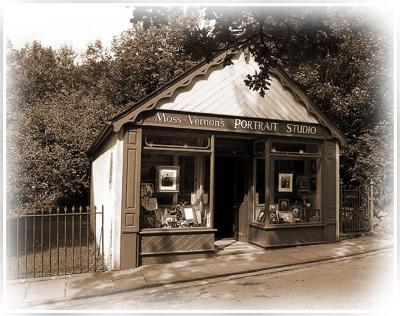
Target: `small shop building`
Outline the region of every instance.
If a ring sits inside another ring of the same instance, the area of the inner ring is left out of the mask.
[[[126,269],[148,264],[178,261],[215,255],[214,241],[220,238],[232,238],[265,248],[334,242],[338,240],[339,188],[339,150],[346,140],[342,134],[294,83],[281,68],[273,69],[270,88],[263,97],[243,84],[247,74],[253,74],[259,67],[248,54],[241,52],[233,59],[233,65],[223,67],[224,54],[217,55],[211,62],[201,64],[162,87],[108,122],[91,147],[91,206],[104,210],[103,238],[106,265],[112,269]]]

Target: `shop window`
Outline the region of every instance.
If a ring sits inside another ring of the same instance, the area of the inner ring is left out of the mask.
[[[187,148],[190,149],[210,149],[210,137],[206,136],[186,136],[181,133],[179,135],[175,133],[170,133],[162,135],[158,134],[152,135],[144,135],[144,143],[145,147],[155,148],[160,147]]]
[[[209,188],[209,183],[210,179],[209,172],[209,157],[203,154],[144,153],[142,156],[141,183],[140,197],[141,203],[141,228],[159,229],[170,228],[180,229],[196,227],[210,227]]]
[[[296,159],[283,159],[275,158],[273,161],[273,190],[271,193],[271,203],[269,207],[269,224],[276,224],[316,223],[321,222],[321,199],[319,177],[321,164],[319,159],[312,158]]]
[[[261,141],[256,141],[254,144],[254,156],[260,157],[264,157],[265,155],[265,140],[259,140]]]
[[[271,152],[274,153],[284,152],[288,153],[307,154],[315,154],[319,152],[319,147],[317,143],[294,143],[286,142],[288,143],[273,142],[271,148]]]
[[[254,215],[253,220],[258,223],[265,223],[265,159],[255,159],[255,190],[254,211]]]

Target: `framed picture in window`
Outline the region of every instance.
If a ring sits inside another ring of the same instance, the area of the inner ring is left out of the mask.
[[[192,207],[184,207],[184,218],[187,220],[193,220],[196,218],[194,217],[195,215]]]
[[[178,166],[158,166],[157,169],[157,191],[160,192],[179,192],[179,181],[180,167]]]
[[[283,212],[280,211],[279,214],[279,222],[282,223],[293,223],[293,213],[291,211],[287,211]]]
[[[200,208],[195,208],[195,212],[196,222],[201,225],[202,223],[202,219],[201,212]]]
[[[154,191],[153,184],[151,183],[141,183],[141,197],[142,197],[146,196],[151,197]]]
[[[278,192],[292,192],[293,190],[293,174],[291,173],[279,173],[278,186]]]
[[[279,199],[278,201],[279,207],[279,211],[289,211],[289,199]]]

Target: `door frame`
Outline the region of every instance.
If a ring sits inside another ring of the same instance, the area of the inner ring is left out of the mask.
[[[216,149],[214,158],[215,160],[220,157],[227,157],[236,158],[236,163],[244,163],[246,166],[243,171],[243,200],[239,207],[234,208],[233,220],[236,227],[235,231],[233,233],[233,238],[238,241],[248,242],[249,238],[249,211],[252,205],[252,182],[252,174],[253,166],[252,153],[250,152],[246,154],[216,154]],[[243,141],[245,140],[249,142],[249,148],[253,149],[253,139],[246,138],[246,139],[241,138],[241,139],[230,137],[226,138],[230,140],[235,139],[239,141]],[[214,191],[216,188],[216,170],[214,170],[214,177],[213,181]],[[217,147],[218,141],[223,143],[224,137],[219,136],[214,147]],[[237,177],[237,170],[235,167],[235,182]],[[216,197],[214,193],[214,208],[216,203],[215,202]],[[214,210],[213,215],[214,216],[218,210]],[[216,228],[215,225],[213,220],[213,228]]]

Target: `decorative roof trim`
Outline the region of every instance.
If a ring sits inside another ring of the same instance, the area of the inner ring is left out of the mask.
[[[347,141],[346,137],[343,134],[326,116],[322,111],[318,109],[315,105],[302,90],[294,82],[286,72],[280,67],[278,67],[273,70],[273,72],[280,81],[283,88],[289,90],[297,101],[305,106],[307,112],[315,117],[320,124],[326,127],[331,131],[332,135],[338,139],[343,146]]]
[[[89,153],[94,151],[98,146],[109,134],[111,124],[114,132],[118,132],[124,124],[135,121],[138,115],[144,111],[152,110],[158,105],[161,100],[168,98],[172,98],[178,89],[186,87],[190,85],[196,77],[202,77],[208,75],[222,64],[227,54],[232,54],[232,51],[227,51],[216,55],[210,62],[203,62],[184,73],[153,92],[126,110],[117,115],[111,119],[99,134],[95,141],[90,148]],[[286,72],[280,67],[276,67],[272,72],[280,82],[283,88],[289,90],[292,94],[296,101],[304,105],[308,113],[314,116],[320,124],[326,127],[331,131],[332,135],[338,139],[343,146],[347,141],[346,138],[334,124],[327,118],[323,112],[319,110],[301,89],[297,86]],[[246,60],[250,57],[244,51]]]
[[[211,68],[214,68],[220,66],[225,58],[227,53],[225,52],[216,56],[211,62],[207,63],[200,64],[200,67],[194,70],[176,82],[163,88],[151,98],[147,100],[139,101],[137,105],[132,109],[128,110],[127,114],[114,121],[111,121],[114,127],[114,131],[118,132],[125,123],[134,121],[136,119],[137,115],[144,111],[155,109],[157,105],[161,100],[172,97],[178,89],[183,88],[189,86],[196,77],[200,76],[204,76],[210,73]]]

